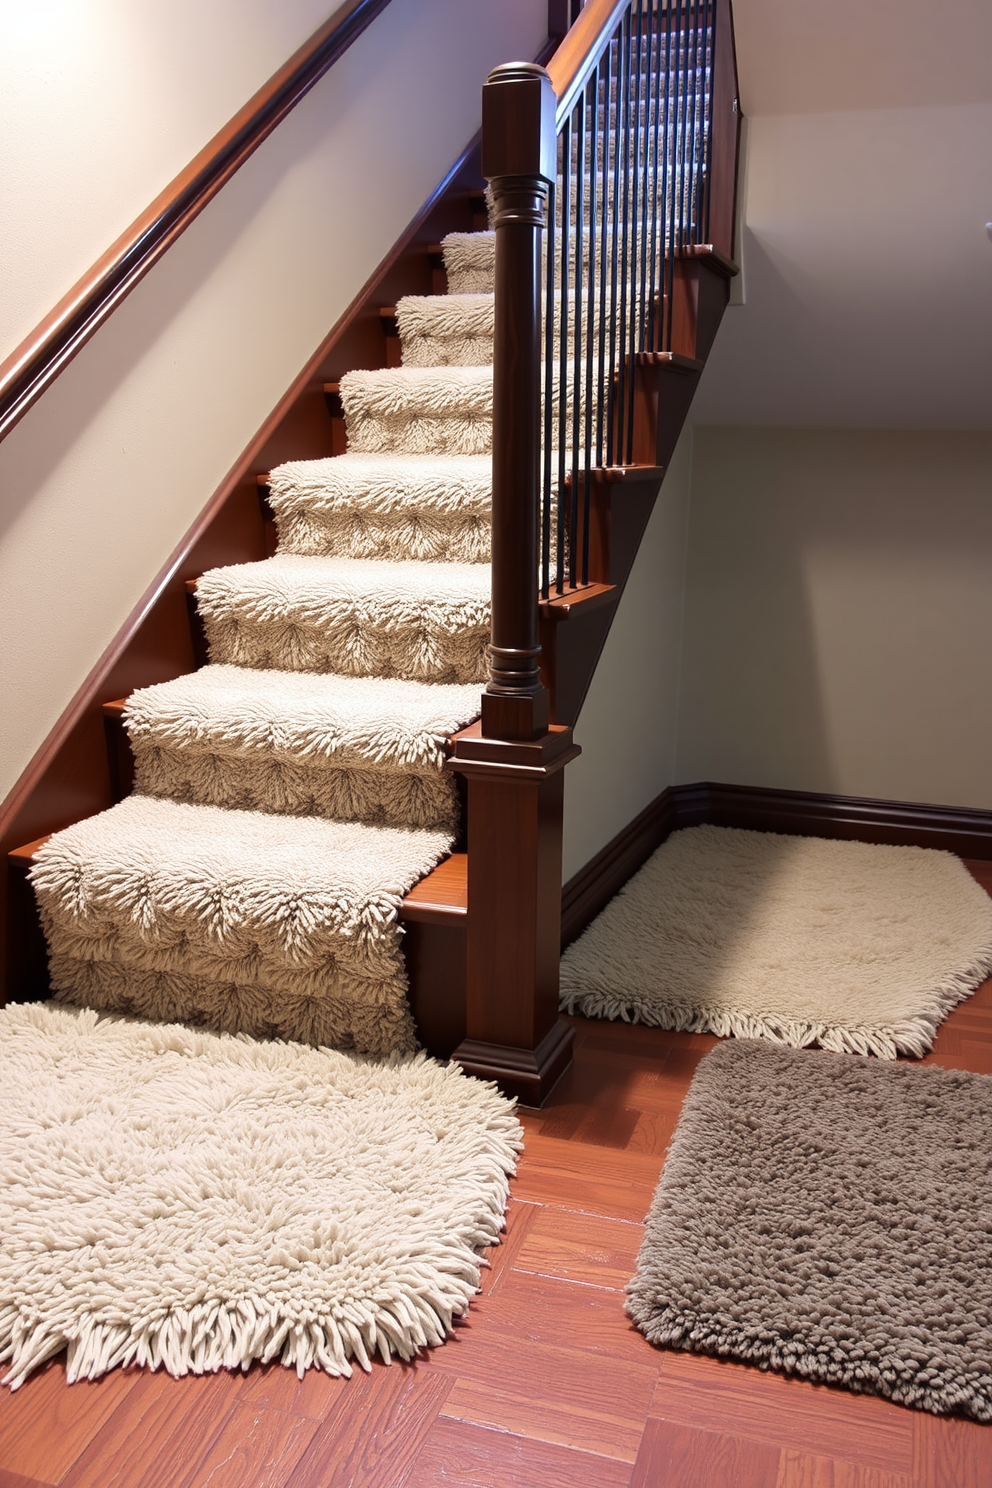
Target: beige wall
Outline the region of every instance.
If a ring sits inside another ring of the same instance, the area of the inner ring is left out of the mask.
[[[574,733],[584,753],[566,770],[563,869],[563,882],[573,875],[674,779],[687,525],[692,464],[692,433],[686,430],[677,446]]]
[[[680,781],[706,780],[992,808],[992,435],[984,433],[696,428],[695,437],[676,777]]]
[[[392,4],[226,187],[0,447],[0,576],[4,703],[0,716],[0,798],[9,790],[130,611],[271,408],[479,126],[481,86],[487,71],[502,60],[536,55],[546,35],[546,0],[392,0]],[[244,67],[245,94],[280,63],[291,43],[283,35],[283,54]],[[132,68],[144,67],[147,47],[136,43],[137,9],[128,4]],[[102,157],[80,165],[102,189],[111,166]],[[189,5],[175,11],[191,48],[198,34]],[[306,35],[314,18],[298,6],[292,24]],[[158,96],[158,126],[167,132],[171,116]],[[43,140],[34,169],[39,180],[49,144]],[[205,142],[184,132],[183,152]],[[239,28],[231,18],[230,45],[239,46]],[[203,118],[198,123],[206,133],[223,120]]]

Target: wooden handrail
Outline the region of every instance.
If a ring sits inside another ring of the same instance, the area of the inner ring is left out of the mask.
[[[0,439],[4,438],[126,296],[264,140],[387,6],[390,0],[346,0],[186,166],[0,366]]]
[[[557,99],[556,122],[558,128],[569,115],[612,36],[630,0],[588,0],[548,64],[547,69]]]

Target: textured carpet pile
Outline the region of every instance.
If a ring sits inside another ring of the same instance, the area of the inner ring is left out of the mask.
[[[57,834],[38,852],[32,877],[48,942],[52,988],[63,1002],[221,1030],[302,1040],[379,1056],[415,1048],[398,912],[403,895],[450,851],[458,825],[458,792],[444,768],[448,738],[478,716],[490,620],[493,236],[460,233],[443,244],[450,294],[405,298],[397,308],[404,366],[348,373],[341,384],[349,451],[334,458],[289,462],[271,472],[270,496],[278,534],[277,554],[266,560],[212,569],[198,580],[196,597],[211,662],[197,673],[140,690],[128,699],[124,719],[135,761],[135,795],[109,811]]]
[[[521,1135],[510,1104],[489,1086],[418,1054],[376,1063],[332,1051],[134,1021],[48,1005],[23,1005],[0,1010],[0,1235],[0,1359],[14,1388],[46,1359],[68,1348],[68,1379],[93,1378],[131,1362],[178,1375],[248,1367],[256,1359],[338,1375],[444,1342],[478,1284],[481,1248],[496,1243]]]
[[[955,856],[939,851],[787,836],[706,826],[677,832],[662,846],[563,956],[561,979],[563,1007],[586,1015],[639,1021],[660,1027],[780,1041],[885,1057],[925,1054],[942,1019],[992,972],[992,902]]]
[[[732,1358],[939,1413],[958,1412],[986,1422],[992,1415],[992,1078],[963,1072],[889,1064],[823,1052],[802,1052],[752,1040],[721,1044],[703,1060],[693,1081],[651,1209],[635,1278],[629,1287],[628,1312],[652,1343]]]

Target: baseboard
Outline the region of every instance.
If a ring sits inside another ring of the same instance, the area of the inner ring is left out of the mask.
[[[701,824],[947,850],[967,859],[992,860],[992,811],[705,782],[667,788],[563,886],[562,898],[562,946],[572,942],[673,830]]]
[[[571,943],[599,913],[624,884],[679,825],[677,818],[677,788],[667,788],[653,801],[562,887],[562,948]]]

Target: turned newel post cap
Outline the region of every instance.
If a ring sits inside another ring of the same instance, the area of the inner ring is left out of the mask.
[[[539,177],[553,184],[557,166],[557,144],[555,122],[557,102],[549,75],[543,67],[531,62],[516,61],[502,64],[490,73],[483,88],[482,113],[482,172],[490,180],[503,176]]]

